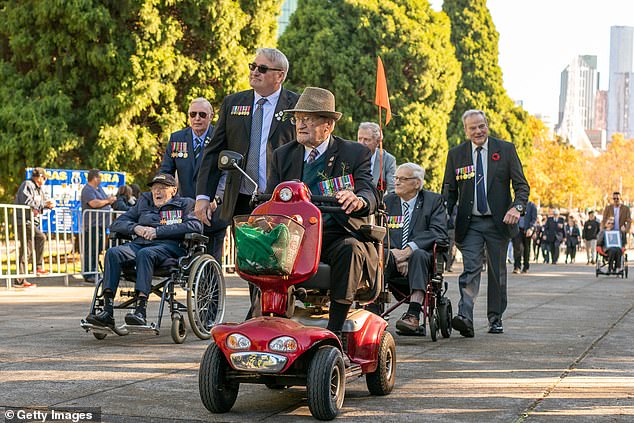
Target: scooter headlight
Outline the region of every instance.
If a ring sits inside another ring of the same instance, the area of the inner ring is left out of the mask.
[[[297,350],[297,342],[294,338],[287,336],[284,336],[273,339],[269,344],[269,348],[273,351],[282,352],[293,352]]]
[[[251,344],[250,340],[245,336],[238,333],[233,333],[226,338],[226,345],[229,349],[236,350],[245,350],[250,348]]]
[[[284,188],[282,188],[279,193],[279,197],[283,202],[287,202],[291,200],[293,196],[292,190],[290,188],[286,187]]]

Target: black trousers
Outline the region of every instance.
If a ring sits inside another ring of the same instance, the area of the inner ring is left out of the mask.
[[[407,277],[410,290],[426,290],[428,280],[432,262],[432,253],[422,249],[417,249],[412,254],[408,260],[408,272]],[[393,254],[386,250],[383,256],[387,258],[384,273],[386,281],[399,276],[403,276],[397,269],[396,262]]]
[[[32,256],[33,244],[34,242],[35,259],[36,268],[41,268],[43,264],[43,254],[46,238],[45,234],[35,225],[30,222],[26,224],[26,231],[25,235],[22,230],[18,230],[17,234],[19,242],[19,260],[18,267],[20,273],[27,273],[29,265],[32,261]],[[33,240],[31,237],[33,231]]]
[[[322,243],[321,261],[329,265],[331,269],[331,284],[330,291],[331,301],[335,301],[347,303],[353,303],[357,288],[370,277],[366,269],[366,258],[370,256],[369,248],[374,248],[373,244],[366,242],[362,242],[346,233],[328,232],[323,234]]]
[[[512,240],[514,259],[514,268],[517,269],[528,270],[530,266],[531,241],[531,237],[526,237],[526,229],[520,229],[519,232]]]

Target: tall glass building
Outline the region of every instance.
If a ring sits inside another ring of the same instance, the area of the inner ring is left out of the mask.
[[[620,26],[612,26],[610,37],[610,58],[607,115],[607,134],[609,142],[614,133],[621,133],[627,138],[634,138],[634,38],[634,27]]]

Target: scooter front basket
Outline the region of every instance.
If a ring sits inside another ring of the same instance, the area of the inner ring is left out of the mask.
[[[234,236],[237,254],[236,267],[243,273],[253,275],[275,275],[286,276],[292,273],[301,245],[305,230],[304,226],[289,216],[269,214],[271,215],[246,215],[234,217]]]

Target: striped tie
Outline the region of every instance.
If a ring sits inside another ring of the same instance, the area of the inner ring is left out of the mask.
[[[402,238],[402,243],[401,248],[405,248],[408,239],[410,219],[409,204],[405,202],[403,204],[403,215]]]
[[[319,154],[319,152],[315,147],[309,154],[309,155],[306,162],[308,164],[310,164],[315,161],[315,160]]]
[[[198,138],[194,140],[194,155],[195,161],[198,161],[199,158],[201,153],[203,141],[201,138]]]

